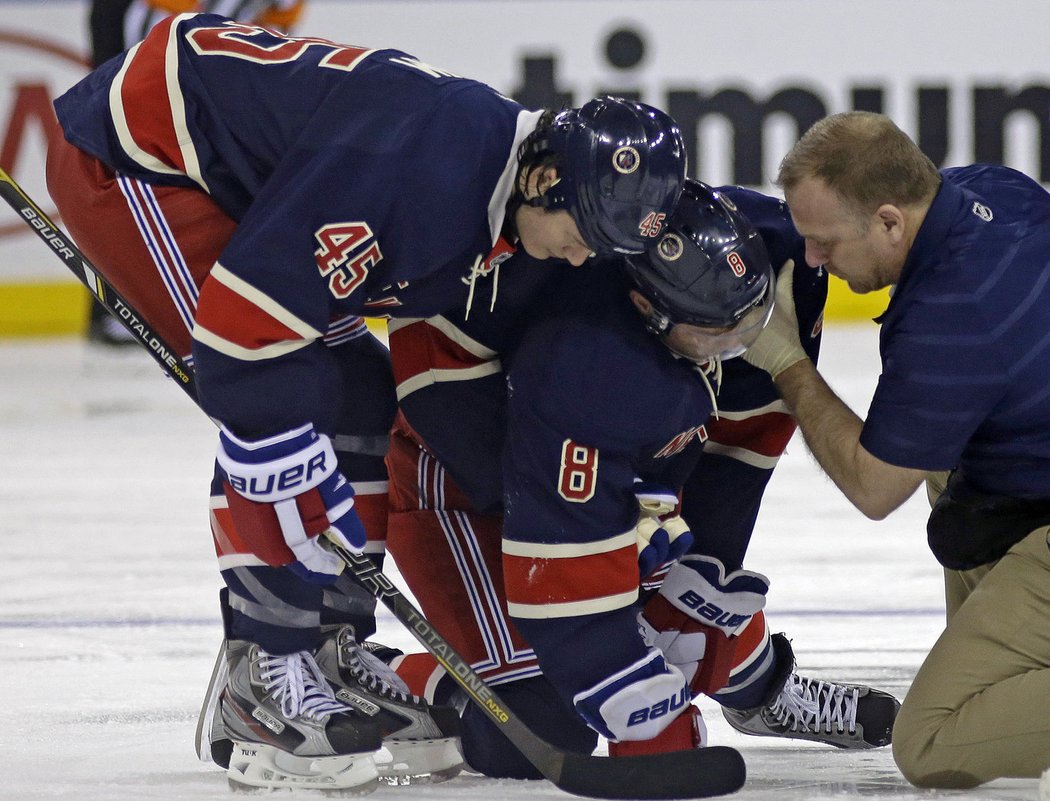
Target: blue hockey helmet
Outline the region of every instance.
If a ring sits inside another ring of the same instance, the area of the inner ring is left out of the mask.
[[[687,167],[687,158],[679,127],[668,114],[642,103],[609,96],[590,100],[580,108],[566,110],[556,115],[551,124],[532,145],[533,153],[554,155],[560,178],[544,195],[527,202],[535,206],[569,211],[586,243],[597,253],[641,253],[660,232],[681,194]]]
[[[641,255],[629,256],[625,261],[626,270],[641,294],[649,300],[653,308],[646,321],[649,331],[662,336],[668,333],[675,324],[684,324],[709,330],[695,335],[711,340],[704,345],[709,356],[725,359],[741,354],[752,344],[766,324],[772,311],[775,281],[774,274],[764,242],[751,223],[725,195],[698,181],[689,179],[686,183],[678,205],[659,238]]]

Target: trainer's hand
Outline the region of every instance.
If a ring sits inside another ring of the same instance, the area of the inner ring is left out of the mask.
[[[756,340],[742,356],[745,361],[768,373],[774,378],[786,369],[808,357],[800,342],[797,317],[793,297],[793,260],[788,260],[779,271],[775,293],[775,306],[768,324]]]
[[[322,546],[318,536],[322,534],[356,553],[361,553],[366,542],[365,530],[355,510],[353,489],[337,468],[335,452],[328,437],[307,424],[297,429],[262,440],[248,441],[240,439],[224,428],[221,432],[217,459],[227,478],[224,489],[237,531],[256,556],[269,565],[276,567],[287,566],[307,581],[324,584],[334,582],[345,565],[342,559]]]

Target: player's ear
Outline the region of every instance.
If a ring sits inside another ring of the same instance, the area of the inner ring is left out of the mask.
[[[536,196],[542,196],[560,180],[557,168],[553,166],[548,166],[537,171],[535,184]]]

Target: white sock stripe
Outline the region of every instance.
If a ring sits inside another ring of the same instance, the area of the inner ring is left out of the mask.
[[[450,512],[437,515],[470,602],[473,616],[488,656],[488,662],[484,667],[497,667],[534,659],[534,653],[531,649],[515,650],[508,623],[501,608],[499,596],[480,550],[475,533],[466,514],[461,512]]]
[[[181,285],[168,263],[168,255],[165,246],[154,236],[153,231],[148,222],[152,217],[144,207],[139,195],[142,185],[139,181],[118,175],[117,183],[126,200],[133,219],[139,232],[140,237],[147,250],[176,310],[183,321],[187,331],[192,331],[194,322],[195,301],[184,296]]]
[[[173,234],[151,186],[147,184],[141,183],[140,187],[149,209],[165,244],[176,274],[194,310],[199,298],[199,291],[195,283],[186,261]]]
[[[504,663],[510,664],[534,657],[534,652],[530,647],[520,651],[515,649],[508,622],[503,612],[500,601],[500,595],[490,574],[468,514],[461,512],[454,512],[450,518],[455,524],[455,530],[461,534],[457,542],[469,556],[475,568],[485,600],[488,613],[486,619],[492,623],[499,642]]]

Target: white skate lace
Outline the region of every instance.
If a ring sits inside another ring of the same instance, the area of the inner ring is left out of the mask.
[[[708,376],[713,375],[716,383],[720,389],[722,381],[722,364],[721,360],[717,358],[713,358],[704,364],[695,366],[695,370],[702,380],[707,390],[710,399],[712,403],[712,415],[716,420],[720,419],[717,404],[717,396],[718,392],[712,387],[712,383]]]
[[[418,697],[409,693],[407,686],[394,670],[380,659],[356,643],[346,642],[344,646],[347,664],[354,679],[370,691],[391,699],[409,703],[419,703]]]
[[[283,656],[273,656],[260,651],[259,671],[267,692],[280,705],[282,713],[288,718],[305,717],[316,719],[332,714],[346,711],[348,707],[336,699],[332,690],[312,656],[306,651]]]
[[[793,674],[768,712],[777,722],[793,731],[808,732],[855,732],[859,692],[857,689],[802,677]]]

